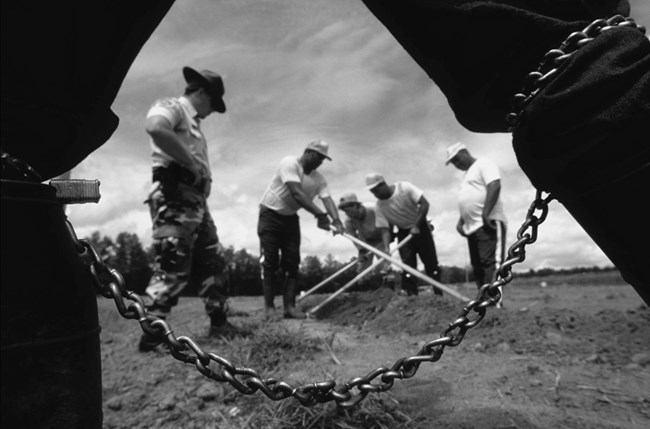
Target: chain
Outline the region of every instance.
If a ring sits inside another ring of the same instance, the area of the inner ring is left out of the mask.
[[[646,30],[644,26],[636,24],[632,18],[626,18],[621,15],[616,15],[606,19],[599,19],[592,22],[581,31],[571,33],[557,49],[552,49],[545,54],[537,70],[528,74],[524,81],[522,91],[514,95],[511,101],[512,112],[506,115],[506,121],[510,127],[510,132],[518,125],[522,111],[541,90],[558,74],[560,70],[577,51],[600,34],[615,27],[626,27],[635,28],[645,35]]]
[[[508,284],[512,278],[512,266],[525,260],[525,246],[536,241],[538,227],[546,218],[551,197],[542,198],[542,191],[537,191],[536,197],[529,209],[524,222],[517,234],[517,241],[508,249],[508,256],[498,271],[497,280],[491,284],[487,283],[480,288],[475,299],[466,304],[456,319],[451,322],[438,338],[425,344],[416,356],[406,357],[397,360],[392,367],[380,367],[363,376],[356,377],[338,386],[333,380],[310,383],[298,386],[273,378],[264,378],[254,369],[237,367],[227,359],[204,350],[188,336],[176,336],[166,321],[148,313],[143,299],[137,294],[126,289],[124,280],[120,272],[105,264],[89,240],[79,240],[71,223],[66,218],[66,224],[81,259],[90,270],[95,287],[102,296],[113,299],[121,316],[127,319],[136,319],[145,333],[167,340],[171,355],[179,361],[194,365],[202,375],[219,382],[227,382],[240,392],[249,395],[259,391],[275,402],[292,396],[306,406],[333,401],[343,407],[353,407],[371,393],[383,392],[391,389],[396,379],[408,379],[415,375],[421,363],[439,361],[446,347],[458,346],[468,330],[479,324],[486,314],[486,308],[495,305],[501,297],[499,287]]]

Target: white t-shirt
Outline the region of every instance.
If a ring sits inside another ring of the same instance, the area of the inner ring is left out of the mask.
[[[482,212],[487,194],[487,185],[495,180],[500,180],[500,175],[498,167],[488,159],[482,158],[476,160],[465,173],[458,192],[458,204],[461,217],[464,221],[463,230],[468,235],[473,233],[483,226]],[[501,198],[499,197],[492,211],[489,215],[489,219],[506,222],[506,218]]]
[[[282,159],[271,181],[261,199],[260,204],[273,210],[283,215],[294,215],[301,207],[292,195],[286,182],[297,182],[309,200],[313,200],[314,197],[318,195],[321,200],[330,196],[325,178],[316,169],[309,174],[305,174],[303,169],[299,162],[297,157],[292,156],[288,156]]]
[[[148,119],[154,116],[161,116],[167,119],[170,123],[175,133],[188,148],[201,167],[202,178],[211,178],[211,171],[208,156],[208,150],[205,138],[199,127],[199,121],[196,111],[189,100],[186,97],[182,96],[178,98],[165,98],[157,100],[148,111],[147,118]],[[151,138],[150,143],[152,150],[153,167],[161,166],[166,168],[173,159],[158,147]]]
[[[423,191],[409,182],[395,182],[395,190],[392,196],[384,200],[378,199],[376,203],[377,211],[377,217],[383,219],[391,224],[396,226],[401,229],[410,229],[415,225],[419,208],[417,203],[423,195]]]

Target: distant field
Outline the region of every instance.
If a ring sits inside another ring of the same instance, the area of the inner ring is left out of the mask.
[[[525,277],[515,272],[513,282],[520,286],[533,285],[538,286],[545,282],[547,286],[556,285],[627,285],[618,271],[608,271],[604,272],[592,272],[568,274],[553,274],[546,276]]]

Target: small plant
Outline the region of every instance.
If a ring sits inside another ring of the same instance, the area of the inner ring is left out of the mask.
[[[333,403],[304,407],[296,400],[289,400],[278,403],[263,403],[256,409],[256,413],[247,420],[249,427],[255,429],[356,429],[360,428],[369,429],[388,429],[425,427],[423,419],[414,419],[399,410],[399,402],[387,395],[379,396],[372,394],[353,408],[347,409],[340,407]]]
[[[301,328],[297,331],[293,331],[283,324],[273,323],[256,325],[252,330],[253,335],[238,341],[234,341],[229,344],[234,350],[234,354],[249,367],[253,368],[263,373],[272,372],[288,367],[296,362],[308,360],[317,352],[322,351],[322,339],[307,336]]]

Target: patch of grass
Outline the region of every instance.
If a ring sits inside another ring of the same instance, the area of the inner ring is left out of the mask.
[[[301,326],[298,330],[292,330],[283,324],[275,323],[258,324],[252,329],[253,335],[230,342],[229,346],[233,349],[233,354],[240,357],[240,362],[245,362],[247,367],[251,367],[263,373],[275,371],[286,368],[293,363],[312,359],[314,353],[322,350],[322,339],[307,336]]]
[[[345,409],[333,403],[304,407],[296,400],[288,399],[278,403],[263,403],[257,408],[255,413],[246,420],[250,428],[259,429],[281,428],[286,429],[356,429],[360,428],[373,429],[390,429],[423,427],[423,419],[414,419],[403,412],[399,410],[399,402],[387,395],[379,396],[375,394],[371,394],[353,408]]]

